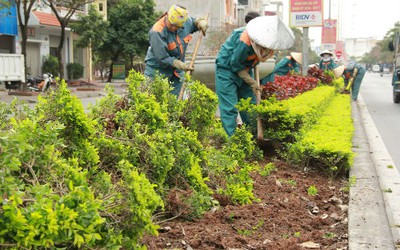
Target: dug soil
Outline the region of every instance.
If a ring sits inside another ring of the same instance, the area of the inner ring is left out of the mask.
[[[238,205],[226,204],[206,213],[202,218],[196,220],[188,221],[178,217],[172,220],[161,223],[158,236],[145,236],[142,243],[149,249],[236,249],[286,249],[347,249],[348,243],[348,195],[347,182],[345,178],[339,179],[333,179],[316,171],[308,171],[296,168],[284,162],[275,162],[277,169],[267,176],[262,176],[254,173],[254,194],[260,200],[248,205]]]

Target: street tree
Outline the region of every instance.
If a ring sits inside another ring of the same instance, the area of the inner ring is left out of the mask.
[[[370,52],[364,54],[360,62],[368,64],[376,64],[378,63],[391,64],[393,60],[393,54],[394,53],[389,50],[389,44],[394,38],[396,34],[396,33],[400,32],[400,22],[395,22],[394,27],[389,30],[386,34],[384,38],[380,41],[372,48]]]
[[[112,68],[115,62],[116,62],[121,58],[127,58],[130,63],[130,67],[133,67],[133,60],[136,56],[141,58],[145,55],[148,45],[148,32],[152,25],[156,19],[154,8],[155,5],[153,0],[122,0],[113,5],[112,5],[108,12],[109,30],[108,28],[107,36],[102,49],[111,52],[111,58],[110,73],[108,81],[111,81],[112,77]]]
[[[37,5],[35,0],[12,0],[8,2],[11,4],[15,4],[17,9],[17,15],[18,19],[21,38],[21,52],[24,56],[24,64],[25,72],[29,72],[27,70],[27,53],[26,53],[28,34],[27,32],[28,28],[28,22],[30,18],[31,12]]]
[[[71,29],[77,34],[79,35],[75,43],[76,47],[82,48],[91,47],[93,53],[91,59],[94,64],[95,68],[99,69],[103,80],[102,72],[109,58],[109,52],[102,50],[102,46],[106,38],[107,33],[108,29],[108,22],[104,20],[101,14],[92,6],[89,9],[89,10],[87,15],[80,15],[77,21],[70,24]]]
[[[63,61],[62,52],[64,45],[65,35],[65,31],[71,19],[77,11],[83,10],[86,4],[94,3],[94,0],[43,0],[43,3],[48,6],[49,6],[59,22],[61,27],[59,44],[56,50],[56,56],[59,62],[59,75],[62,79],[64,76],[64,66]]]
[[[0,0],[0,10],[2,9],[6,9],[10,7],[12,3],[12,0],[11,1],[9,0]]]

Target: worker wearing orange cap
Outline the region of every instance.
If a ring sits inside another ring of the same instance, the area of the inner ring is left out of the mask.
[[[168,12],[164,13],[149,31],[149,43],[150,43],[145,60],[146,65],[144,74],[150,78],[153,79],[157,72],[168,78],[173,88],[172,93],[178,96],[183,83],[182,82],[184,71],[194,70],[189,65],[189,63],[185,63],[185,53],[188,45],[192,38],[191,34],[200,30],[205,35],[208,28],[208,22],[203,18],[196,18],[188,17],[188,13],[187,9],[179,5],[172,5]]]

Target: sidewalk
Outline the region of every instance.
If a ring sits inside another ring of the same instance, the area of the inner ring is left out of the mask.
[[[353,140],[353,149],[356,154],[354,161],[354,165],[350,170],[350,177],[355,177],[357,183],[350,189],[349,214],[349,250],[370,249],[380,249],[385,250],[400,249],[400,176],[376,128],[361,96],[360,96],[357,102],[352,102],[352,114],[355,130],[355,134]]]
[[[79,98],[83,98],[100,97],[105,95],[104,89],[107,83],[105,82],[94,82],[89,84],[83,84],[79,86],[69,86],[68,88],[71,92],[72,95],[76,95]],[[26,95],[16,95],[14,90],[11,90],[11,92],[5,88],[4,84],[0,84],[0,101],[7,103],[9,103],[15,98],[25,101],[28,103],[37,103],[37,96],[41,94],[41,92],[25,92]],[[114,87],[115,93],[120,94],[124,93],[125,87],[125,81],[116,81],[111,83]]]

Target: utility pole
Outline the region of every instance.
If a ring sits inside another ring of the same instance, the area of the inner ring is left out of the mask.
[[[309,27],[303,27],[303,35],[302,54],[302,69],[303,67],[302,74],[303,76],[307,76],[308,72],[309,56],[308,54],[309,50],[309,39],[308,35]]]

